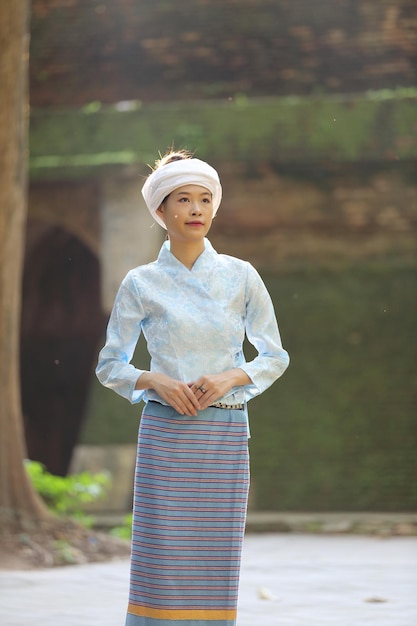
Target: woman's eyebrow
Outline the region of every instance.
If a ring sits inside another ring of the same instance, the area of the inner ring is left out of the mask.
[[[191,195],[191,192],[183,191],[177,191],[178,195]],[[210,191],[204,191],[200,193],[200,196],[206,195],[211,197],[211,195],[212,195]]]

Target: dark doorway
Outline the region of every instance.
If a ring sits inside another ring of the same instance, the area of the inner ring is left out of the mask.
[[[36,235],[29,243],[26,254],[22,298],[21,357],[22,402],[29,459],[41,461],[52,474],[65,475],[68,471],[73,449],[78,439],[86,406],[89,387],[96,359],[98,342],[103,334],[105,322],[100,303],[100,271],[98,259],[77,237],[58,227],[48,227],[35,222],[32,226]]]

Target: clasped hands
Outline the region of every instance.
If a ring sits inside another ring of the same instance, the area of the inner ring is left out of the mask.
[[[164,374],[158,373],[144,373],[138,380],[136,387],[138,389],[151,388],[181,415],[197,416],[198,412],[205,409],[222,397],[235,386],[249,384],[250,380],[246,373],[240,368],[236,368],[217,374],[201,376],[194,382],[186,383],[172,378]]]

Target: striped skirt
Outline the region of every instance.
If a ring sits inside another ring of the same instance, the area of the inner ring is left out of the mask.
[[[140,426],[134,494],[130,589],[126,626],[235,626],[242,543],[244,531],[249,481],[249,467],[246,417],[244,411],[209,408],[200,412],[197,417],[182,416],[173,409],[155,402],[149,402],[144,409]]]

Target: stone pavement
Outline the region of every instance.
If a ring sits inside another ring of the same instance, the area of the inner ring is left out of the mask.
[[[398,537],[382,538],[374,536],[283,534],[248,534],[245,539],[241,581],[238,626],[417,626],[417,537]],[[31,571],[0,571],[0,626],[123,626],[128,584],[128,561]]]

